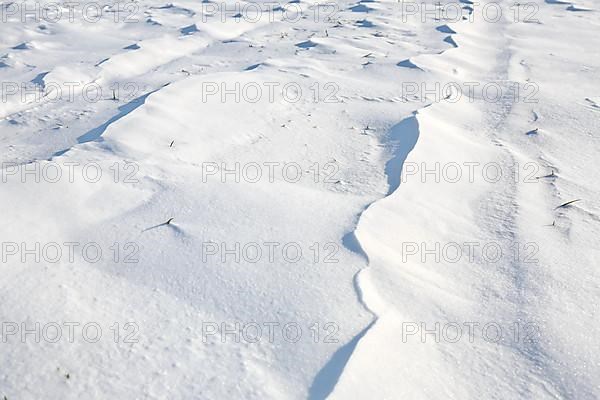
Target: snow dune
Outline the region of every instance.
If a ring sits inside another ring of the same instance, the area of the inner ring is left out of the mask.
[[[337,2],[334,10],[310,1],[288,2],[255,20],[254,7],[224,14],[212,3],[151,1],[136,5],[133,23],[114,23],[114,8],[97,23],[63,20],[53,23],[9,17],[1,26],[0,76],[3,82],[27,83],[41,90],[73,85],[73,93],[25,98],[5,84],[0,108],[1,206],[3,211],[0,311],[2,318],[0,397],[13,398],[124,398],[175,399],[528,398],[593,399],[599,397],[597,339],[599,210],[597,181],[599,56],[598,8],[592,1],[565,2],[536,0],[516,18],[510,4],[483,3],[503,10],[498,21],[484,20],[470,1],[458,3],[466,18],[452,20],[425,13],[407,16],[403,4],[389,0]],[[105,256],[93,261],[78,249],[73,259],[24,256],[15,247],[35,248],[35,244],[93,243]],[[63,326],[78,323],[74,340],[48,341],[47,332],[21,337],[23,328]],[[101,328],[103,337],[93,342],[81,334],[79,326],[92,323]],[[60,170],[64,177],[54,182],[40,171]],[[497,260],[480,250],[487,245],[503,253]],[[477,246],[473,258],[465,257],[465,244]],[[263,330],[259,340],[247,340],[258,325]],[[295,341],[283,325],[302,330]],[[291,246],[302,253],[296,258],[281,250]],[[263,251],[241,255],[236,246]],[[89,87],[101,90],[92,102]],[[265,326],[276,326],[271,339]]]

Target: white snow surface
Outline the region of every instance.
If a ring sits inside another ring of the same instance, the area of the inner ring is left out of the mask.
[[[274,11],[252,16],[251,3],[226,1],[231,11],[241,4],[241,18],[218,2],[148,0],[134,3],[89,2],[103,11],[97,22],[86,21],[76,9],[73,20],[48,21],[14,12],[35,2],[0,2],[0,79],[1,230],[0,301],[0,398],[23,399],[600,399],[600,271],[600,171],[600,6],[593,0],[508,2],[358,0],[323,3],[302,0],[282,3]],[[59,96],[23,96],[22,85],[39,90],[62,87]],[[464,18],[419,12],[444,7],[463,10]],[[86,243],[103,252],[98,261],[81,250]],[[67,257],[65,243],[76,243],[73,258]],[[502,251],[498,258],[483,252],[484,248]],[[83,87],[102,88],[100,95],[84,91]],[[226,169],[241,166],[240,179]],[[465,244],[474,245],[473,257],[468,257]],[[252,181],[257,166],[263,177]],[[263,253],[254,259],[256,244]]]

